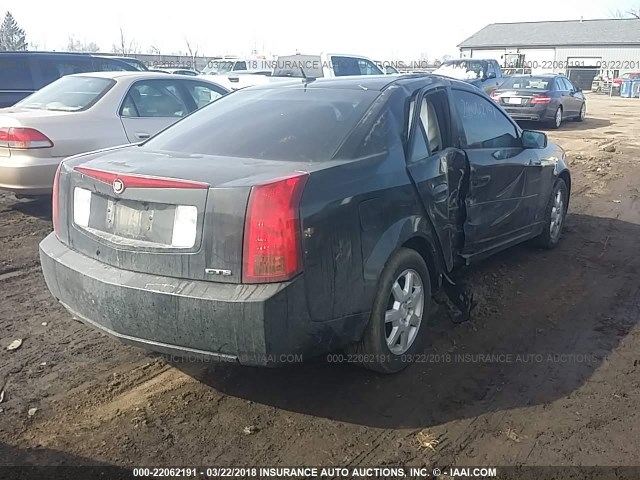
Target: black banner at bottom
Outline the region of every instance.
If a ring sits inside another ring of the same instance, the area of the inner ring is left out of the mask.
[[[150,467],[81,466],[0,466],[0,480],[95,480],[174,479],[194,479],[198,480],[213,479],[322,479],[428,479],[450,480],[473,479],[523,480],[640,480],[640,467],[519,467],[509,466],[495,467],[479,466],[441,467],[411,466],[300,467]]]

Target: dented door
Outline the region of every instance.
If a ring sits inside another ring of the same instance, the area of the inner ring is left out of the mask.
[[[453,140],[451,128],[451,111],[449,107],[448,95],[445,89],[437,89],[417,96],[411,103],[409,113],[411,123],[407,167],[412,180],[417,188],[419,195],[436,232],[448,271],[452,269],[455,256],[462,246],[463,202],[465,184],[466,160],[464,152],[452,147]]]
[[[528,236],[533,227],[538,199],[538,182],[530,168],[538,162],[536,151],[523,149],[520,137],[520,131],[513,121],[486,96],[469,91],[453,89],[453,96],[461,137],[461,142],[469,163],[468,191],[465,197],[466,215],[464,226],[464,248],[462,253],[467,257],[478,256]]]

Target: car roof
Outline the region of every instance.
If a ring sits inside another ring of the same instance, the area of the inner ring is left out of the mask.
[[[466,83],[443,76],[426,73],[412,73],[414,74],[349,76],[330,78],[319,78],[309,82],[304,82],[303,78],[296,78],[286,82],[279,82],[256,86],[249,88],[256,89],[290,88],[299,85],[308,88],[345,89],[382,91],[394,85],[411,87],[412,85],[419,86],[420,84],[426,86],[430,83],[444,85],[455,85],[464,89],[473,90],[476,88]]]
[[[102,71],[100,72],[86,72],[74,74],[71,76],[102,78],[118,80],[131,79],[166,79],[184,78],[193,80],[193,76],[183,75],[172,75],[170,78],[165,71]],[[209,80],[210,83],[216,83]]]
[[[551,78],[562,77],[566,78],[566,76],[562,74],[558,73],[542,73],[540,74],[517,74],[511,75],[511,77],[526,78],[526,77],[547,78]]]

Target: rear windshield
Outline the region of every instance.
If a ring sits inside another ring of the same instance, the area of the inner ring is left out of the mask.
[[[538,77],[512,77],[507,79],[500,88],[503,89],[517,89],[546,90],[550,89],[550,86],[553,79],[552,78]]]
[[[285,88],[250,90],[240,90],[219,99],[172,126],[144,144],[142,148],[153,150],[163,150],[183,153],[276,160],[310,162],[328,160],[332,158],[344,140],[381,92],[366,90],[304,88]]]
[[[90,107],[110,89],[116,82],[110,79],[80,76],[67,76],[59,79],[38,91],[16,104],[16,106],[24,108],[59,111],[77,111],[84,110]]]

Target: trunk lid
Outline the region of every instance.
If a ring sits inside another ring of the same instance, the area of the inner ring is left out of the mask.
[[[61,214],[61,221],[66,234],[61,235],[71,248],[102,262],[126,270],[189,279],[237,283],[241,281],[244,220],[251,186],[270,181],[306,167],[298,163],[147,151],[133,146],[78,157],[65,162],[61,181],[60,212],[66,212],[66,219]]]
[[[530,90],[517,89],[515,90],[496,90],[491,96],[501,105],[507,107],[530,107],[534,104],[531,103],[532,98],[538,96],[547,96],[550,92],[546,90]]]

